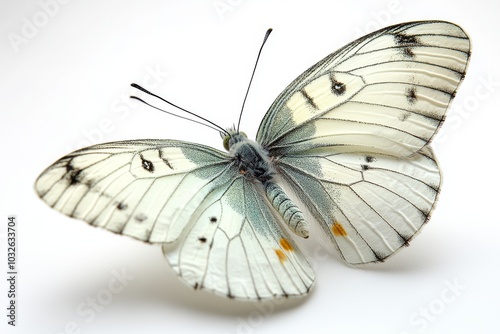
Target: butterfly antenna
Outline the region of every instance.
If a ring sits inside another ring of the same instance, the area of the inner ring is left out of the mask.
[[[269,28],[266,32],[264,38],[264,39],[258,53],[257,57],[252,74],[250,80],[243,102],[238,121],[237,132],[239,132],[239,128],[244,108],[249,92],[252,83],[256,70],[258,62],[259,61],[262,50],[268,38],[272,31],[272,28]]]
[[[173,103],[147,90],[141,86],[135,83],[132,83],[131,86],[137,89],[166,103],[199,119],[200,119],[208,124],[186,117],[170,112],[155,106],[151,104],[136,96],[130,96],[130,98],[138,100],[147,105],[171,115],[184,119],[206,126],[210,128],[226,134],[230,134],[225,129],[207,119],[200,116],[181,107],[180,107]]]

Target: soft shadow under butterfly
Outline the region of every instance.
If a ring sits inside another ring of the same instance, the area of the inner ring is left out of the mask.
[[[314,283],[314,273],[287,230],[301,237],[308,238],[308,227],[301,209],[292,202],[283,189],[292,189],[304,207],[321,226],[345,262],[352,265],[383,261],[409,242],[429,219],[437,200],[441,183],[440,170],[429,144],[445,118],[445,113],[464,77],[470,55],[470,42],[466,33],[457,25],[440,21],[423,21],[394,25],[362,37],[328,56],[304,72],[279,95],[263,118],[254,142],[238,129],[221,130],[226,153],[204,145],[172,140],[132,140],[95,145],[66,155],[45,170],[36,181],[36,191],[47,204],[67,215],[111,231],[151,243],[161,244],[165,257],[184,282],[195,288],[238,299],[259,299],[306,295]]]

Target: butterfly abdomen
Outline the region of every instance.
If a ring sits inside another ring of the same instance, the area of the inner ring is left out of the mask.
[[[273,206],[279,213],[283,218],[285,222],[296,235],[306,238],[310,235],[309,234],[308,227],[302,212],[300,210],[292,201],[286,194],[280,186],[275,183],[271,182],[267,182],[265,185],[265,189],[268,200],[272,203]]]

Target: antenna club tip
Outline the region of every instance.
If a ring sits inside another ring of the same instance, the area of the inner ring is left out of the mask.
[[[269,28],[266,32],[264,38],[263,44],[266,42],[269,36],[273,29],[271,28]]]
[[[145,93],[152,95],[150,92],[141,86],[135,83],[132,83],[131,86],[139,90],[144,92]]]

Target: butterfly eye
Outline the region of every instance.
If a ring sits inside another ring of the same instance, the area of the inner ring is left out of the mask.
[[[247,138],[247,137],[246,133],[242,132],[238,132],[240,133],[235,133],[226,135],[223,140],[223,146],[228,152],[230,148],[234,143],[241,141],[241,138]],[[231,141],[232,139],[232,143]]]
[[[223,140],[223,146],[226,151],[229,151],[229,140],[231,136],[230,135],[226,135]]]

